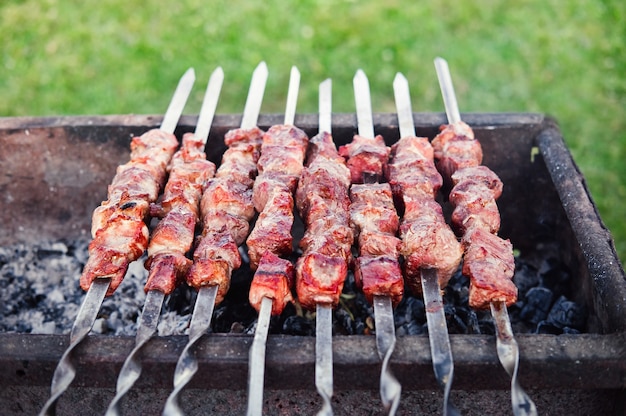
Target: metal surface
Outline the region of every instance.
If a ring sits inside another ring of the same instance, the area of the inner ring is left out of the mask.
[[[137,332],[135,340],[135,346],[128,356],[123,365],[118,377],[116,387],[116,394],[109,405],[106,414],[108,416],[120,415],[119,404],[121,400],[134,384],[141,374],[142,370],[140,355],[142,348],[145,344],[156,332],[162,305],[165,295],[161,292],[157,290],[151,290],[147,294],[142,313],[139,319]]]
[[[380,377],[380,393],[383,404],[388,411],[390,415],[394,415],[397,409],[400,400],[401,386],[397,379],[392,374],[389,367],[389,361],[394,349],[396,341],[392,305],[390,297],[376,296],[374,302],[374,312],[376,324],[376,339],[378,352],[382,362]],[[373,118],[372,114],[369,83],[367,77],[363,71],[359,69],[353,80],[356,108],[357,121],[359,136],[374,138]],[[368,183],[374,178],[364,178],[364,183]]]
[[[394,79],[393,84],[395,105],[396,105],[400,138],[415,136],[415,127],[414,122],[408,82],[405,76],[401,73],[397,73]]]
[[[192,88],[195,81],[195,72],[193,68],[189,68],[181,78],[174,93],[173,97],[169,104],[160,127],[161,130],[169,133],[173,133],[177,125]]]
[[[429,340],[433,367],[436,379],[444,391],[443,412],[444,415],[458,415],[459,412],[449,399],[450,392],[453,381],[454,365],[449,338],[443,302],[437,276],[436,270],[432,269],[421,269],[421,279],[429,336]]]
[[[317,414],[319,416],[329,416],[333,414],[331,399],[333,395],[333,369],[332,308],[330,305],[316,304],[316,326],[315,349],[315,383],[317,390],[323,401],[322,407]]]
[[[399,405],[402,387],[398,381],[391,373],[389,369],[389,362],[393,353],[396,343],[395,329],[393,311],[391,299],[389,296],[374,296],[374,314],[376,333],[376,343],[379,356],[382,361],[382,367],[380,377],[380,393],[382,402],[389,415],[395,415]]]
[[[70,344],[63,354],[55,370],[51,385],[51,395],[41,410],[40,415],[56,414],[55,409],[56,403],[59,398],[67,389],[76,375],[76,371],[71,359],[72,354],[74,350],[90,331],[97,317],[101,305],[111,282],[110,278],[95,279],[90,287],[78,313],[70,334]]]
[[[443,99],[448,122],[449,124],[454,124],[461,120],[460,114],[452,81],[447,63],[444,59],[437,57],[434,62],[439,83]]]
[[[319,84],[319,122],[318,131],[323,132],[332,133],[332,79],[327,79]]]
[[[107,416],[119,415],[119,402],[132,387],[140,376],[142,369],[139,355],[144,345],[156,332],[160,314],[165,294],[157,290],[150,290],[147,294],[143,310],[138,325],[135,346],[125,361],[119,374],[116,387],[116,393],[107,410]],[[208,83],[194,134],[206,144],[219,98],[224,76],[222,68],[218,67],[212,74]]]
[[[110,285],[110,278],[102,277],[93,281],[72,329],[70,337],[72,341],[57,366],[51,385],[51,396],[42,409],[40,414],[54,414],[57,400],[70,385],[76,374],[70,359],[73,350],[86,336],[92,328],[103,300]],[[160,129],[169,133],[173,133],[180,117],[195,81],[195,71],[190,67],[180,79],[164,117]]]
[[[191,320],[188,341],[181,353],[177,362],[174,374],[173,389],[166,401],[163,413],[165,415],[180,415],[184,414],[178,403],[178,398],[181,391],[191,380],[198,370],[198,361],[196,357],[194,348],[199,340],[208,330],[210,325],[218,289],[217,285],[203,287],[199,290]]]
[[[360,136],[374,138],[375,136],[374,132],[371,101],[369,83],[366,75],[360,68],[356,73],[353,79],[353,86],[354,90],[358,130]]]
[[[262,300],[258,318],[253,342],[249,352],[248,400],[247,413],[248,416],[257,416],[262,414],[263,406],[264,377],[265,371],[265,361],[266,343],[271,315],[273,300],[264,296]]]
[[[163,411],[163,415],[182,415],[183,412],[178,403],[179,396],[184,387],[191,381],[198,369],[194,346],[198,341],[209,329],[213,313],[218,287],[214,286],[203,287],[199,290],[192,318],[188,342],[178,360],[174,375],[174,388],[168,397]],[[249,91],[241,123],[241,128],[253,128],[256,124],[264,93],[268,73],[266,64],[262,61],[253,72]]]
[[[268,331],[272,308],[273,300],[265,297],[262,300],[261,308],[259,312],[257,327],[250,352],[248,390],[248,405],[247,412],[248,416],[260,415],[262,411],[263,393],[264,388],[265,354]],[[285,114],[283,124],[288,125],[293,125],[295,117],[300,80],[300,73],[294,65],[291,70]]]
[[[296,66],[292,66],[290,74],[290,80],[288,88],[288,93],[285,113],[284,124],[287,125],[294,125],[295,116],[297,105],[298,94],[300,81],[300,73]]]
[[[511,378],[511,396],[513,412],[515,416],[536,416],[538,412],[535,404],[521,387],[518,381],[519,359],[519,348],[517,342],[514,337],[506,305],[502,302],[491,302],[490,308],[496,324],[497,342],[497,352],[499,360],[504,368]]]
[[[534,415],[537,413],[534,404],[522,388],[517,379],[517,371],[519,364],[519,350],[518,345],[513,335],[506,307],[502,307],[499,301],[495,308],[493,302],[490,305],[491,310],[497,312],[493,316],[499,329],[496,333],[497,341],[497,351],[499,360],[511,378],[511,397],[513,409],[516,416],[521,415]],[[453,86],[447,62],[441,58],[435,58],[435,65],[441,89],[444,99],[444,103],[448,120],[452,124],[461,121]]]
[[[256,126],[262,103],[267,79],[268,77],[268,69],[265,62],[261,62],[255,69],[253,73],[249,90],[242,118],[240,127],[244,129],[252,128]]]

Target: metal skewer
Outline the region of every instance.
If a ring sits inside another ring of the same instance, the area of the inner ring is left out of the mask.
[[[61,395],[65,392],[75,377],[76,371],[71,359],[72,354],[77,345],[81,343],[92,328],[111,282],[111,277],[103,276],[93,281],[82,304],[70,333],[70,344],[62,356],[55,370],[51,384],[51,395],[39,415],[50,415],[56,413],[56,404]],[[195,80],[195,71],[190,67],[180,79],[161,124],[160,129],[169,133],[173,133],[186,103]]]
[[[138,325],[135,346],[125,361],[119,374],[116,387],[116,394],[107,410],[107,416],[119,415],[119,402],[132,387],[141,374],[142,368],[139,358],[141,349],[156,332],[162,306],[165,294],[159,290],[150,290],[147,294],[143,310]],[[224,77],[223,68],[217,67],[210,77],[194,134],[206,144],[217,105]]]
[[[264,374],[265,366],[265,357],[266,345],[273,303],[272,299],[265,297],[262,300],[256,327],[254,339],[249,352],[248,402],[247,411],[247,416],[261,416],[263,407]],[[291,69],[287,101],[284,120],[284,125],[292,125],[294,124],[298,93],[300,81],[300,73],[294,65]]]
[[[455,415],[460,413],[449,400],[450,391],[453,380],[454,366],[443,303],[436,270],[432,269],[421,269],[421,281],[425,307],[433,367],[436,379],[444,391],[444,415]],[[415,136],[415,130],[408,81],[401,73],[397,73],[393,83],[395,100],[397,111],[400,137],[406,137]]]
[[[209,329],[217,295],[218,285],[210,285],[199,289],[190,324],[189,339],[181,354],[177,363],[174,375],[174,387],[167,400],[163,411],[163,415],[182,415],[183,412],[178,403],[179,394],[194,376],[198,369],[198,364],[195,354],[195,346],[198,341]],[[241,123],[241,128],[248,129],[256,126],[263,98],[268,72],[266,62],[261,62],[253,73],[249,91]]]
[[[537,410],[534,403],[522,388],[517,379],[519,364],[519,348],[513,333],[507,309],[503,302],[491,302],[490,306],[491,312],[496,324],[496,332],[497,352],[500,362],[511,378],[511,396],[513,412],[515,416],[532,416],[537,415]],[[459,122],[461,119],[447,62],[443,59],[438,57],[434,61],[444,101],[448,122],[452,124]]]
[[[333,414],[331,399],[334,393],[333,384],[333,362],[332,339],[332,306],[328,304],[323,304],[317,303],[316,308],[315,372],[315,383],[318,394],[323,398],[323,403],[322,407],[317,414],[319,416],[332,416]],[[319,132],[332,133],[332,79],[327,79],[319,84]]]
[[[389,368],[389,362],[395,347],[396,339],[392,303],[390,296],[374,296],[374,313],[376,329],[376,343],[379,356],[382,361],[380,380],[380,393],[383,404],[388,411],[390,415],[394,415],[399,405],[401,390],[401,386],[397,379],[393,376]],[[355,93],[355,98],[358,130],[359,136],[375,138],[369,83],[366,75],[360,68],[353,79],[353,85]]]

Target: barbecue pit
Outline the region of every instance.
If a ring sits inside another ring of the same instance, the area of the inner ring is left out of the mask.
[[[554,120],[541,114],[467,114],[462,118],[473,128],[484,150],[484,163],[498,174],[506,186],[499,203],[502,217],[501,236],[510,239],[522,256],[532,256],[557,242],[559,259],[572,274],[569,290],[575,301],[587,308],[587,320],[583,334],[557,335],[516,334],[521,354],[520,379],[542,414],[619,414],[625,407],[626,353],[626,278],[607,232]],[[159,126],[160,116],[128,116],[0,119],[0,153],[3,197],[0,211],[3,227],[0,246],[87,238],[93,210],[104,198],[115,168],[128,159],[128,138]],[[0,333],[0,402],[9,414],[37,413],[47,398],[52,373],[68,342],[67,335],[40,335],[24,333]],[[180,399],[188,411],[240,414],[244,413],[248,352],[252,339],[250,335],[213,334],[200,341],[198,352],[200,370]],[[509,379],[497,360],[494,335],[450,335],[455,364],[454,401],[464,414],[500,414],[510,408]],[[269,414],[315,413],[320,404],[314,388],[314,338],[306,336],[270,335],[267,346],[265,411]],[[76,350],[77,378],[57,407],[60,414],[103,413],[114,392],[116,376],[134,341],[134,336],[101,336],[91,336]],[[380,365],[373,336],[350,335],[333,337],[336,398],[332,399],[338,414],[363,414],[367,408],[382,412],[377,392]],[[393,372],[404,387],[399,412],[440,413],[440,393],[433,376],[427,335],[399,335],[392,362]],[[187,337],[176,335],[151,339],[144,354],[142,375],[124,403],[122,410],[158,414],[170,390],[173,370]],[[207,148],[208,158],[217,163],[224,149],[223,134],[240,124],[240,115],[216,115]],[[334,114],[333,133],[337,146],[348,143],[357,129],[355,114]],[[414,113],[417,135],[433,138],[446,119],[441,113]],[[395,114],[374,114],[375,131],[392,144],[399,136]],[[295,124],[311,136],[317,133],[317,115],[296,115]],[[184,115],[176,131],[177,138],[195,128],[197,117]],[[259,117],[259,126],[264,130],[283,121],[283,115],[264,114]]]

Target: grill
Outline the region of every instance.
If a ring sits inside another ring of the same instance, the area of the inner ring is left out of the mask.
[[[575,301],[588,309],[586,328],[583,334],[559,335],[516,334],[521,353],[520,380],[543,414],[623,414],[626,382],[626,278],[611,241],[555,121],[541,114],[466,114],[463,118],[473,129],[484,150],[484,161],[503,181],[506,189],[498,202],[502,218],[501,236],[509,239],[522,256],[532,256],[557,242],[559,259],[573,275],[568,288]],[[122,116],[0,119],[1,200],[0,218],[2,222],[0,245],[79,239],[88,237],[92,210],[106,197],[106,189],[118,165],[128,160],[128,138],[159,126],[162,117],[141,115]],[[249,351],[252,335],[213,334],[200,340],[197,351],[200,369],[180,399],[188,413],[244,414]],[[53,371],[69,341],[67,335],[40,335],[24,333],[0,333],[0,402],[9,414],[36,414],[47,399]],[[501,414],[510,407],[510,380],[498,362],[494,335],[450,335],[455,367],[453,398],[463,414]],[[313,414],[321,404],[314,387],[315,337],[270,335],[267,346],[265,388],[265,414]],[[58,405],[59,414],[103,413],[113,395],[118,371],[135,342],[132,336],[91,335],[78,348],[75,358],[77,377]],[[335,391],[334,406],[338,414],[361,414],[382,410],[377,392],[380,368],[374,337],[336,335],[333,339]],[[393,372],[403,386],[400,412],[439,413],[442,394],[433,376],[428,337],[424,335],[399,336],[392,362]],[[186,336],[169,336],[150,339],[143,354],[143,374],[124,402],[124,411],[130,414],[159,414],[171,387],[175,364],[187,340]],[[241,115],[216,115],[207,147],[208,158],[217,163],[224,150],[223,135],[240,124]],[[355,114],[334,114],[333,135],[337,146],[348,143],[358,128]],[[417,136],[434,137],[447,119],[440,113],[414,113]],[[374,114],[374,128],[390,145],[400,137],[395,114]],[[294,123],[311,137],[317,133],[317,115],[298,114]],[[283,114],[261,114],[258,125],[264,130],[283,121]],[[195,128],[197,117],[183,116],[176,131],[177,138]]]

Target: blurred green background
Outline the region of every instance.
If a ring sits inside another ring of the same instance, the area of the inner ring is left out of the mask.
[[[297,65],[302,74],[298,113],[316,113],[318,82],[333,77],[334,112],[353,112],[352,77],[359,67],[369,75],[374,112],[394,112],[392,80],[398,70],[410,80],[414,111],[438,112],[443,110],[432,59],[440,55],[449,61],[462,112],[543,112],[557,118],[568,145],[582,171],[604,221],[613,234],[622,263],[626,257],[626,228],[624,202],[626,195],[626,114],[626,3],[622,0],[579,0],[391,1],[302,1],[184,0],[170,1],[148,0],[3,0],[0,6],[0,116],[102,115],[107,114],[158,114],[164,112],[178,78],[189,67],[195,67],[198,82],[185,114],[197,114],[208,76],[220,64],[226,73],[218,113],[241,113],[251,72],[262,59],[271,69],[262,113],[283,112],[290,66]]]

